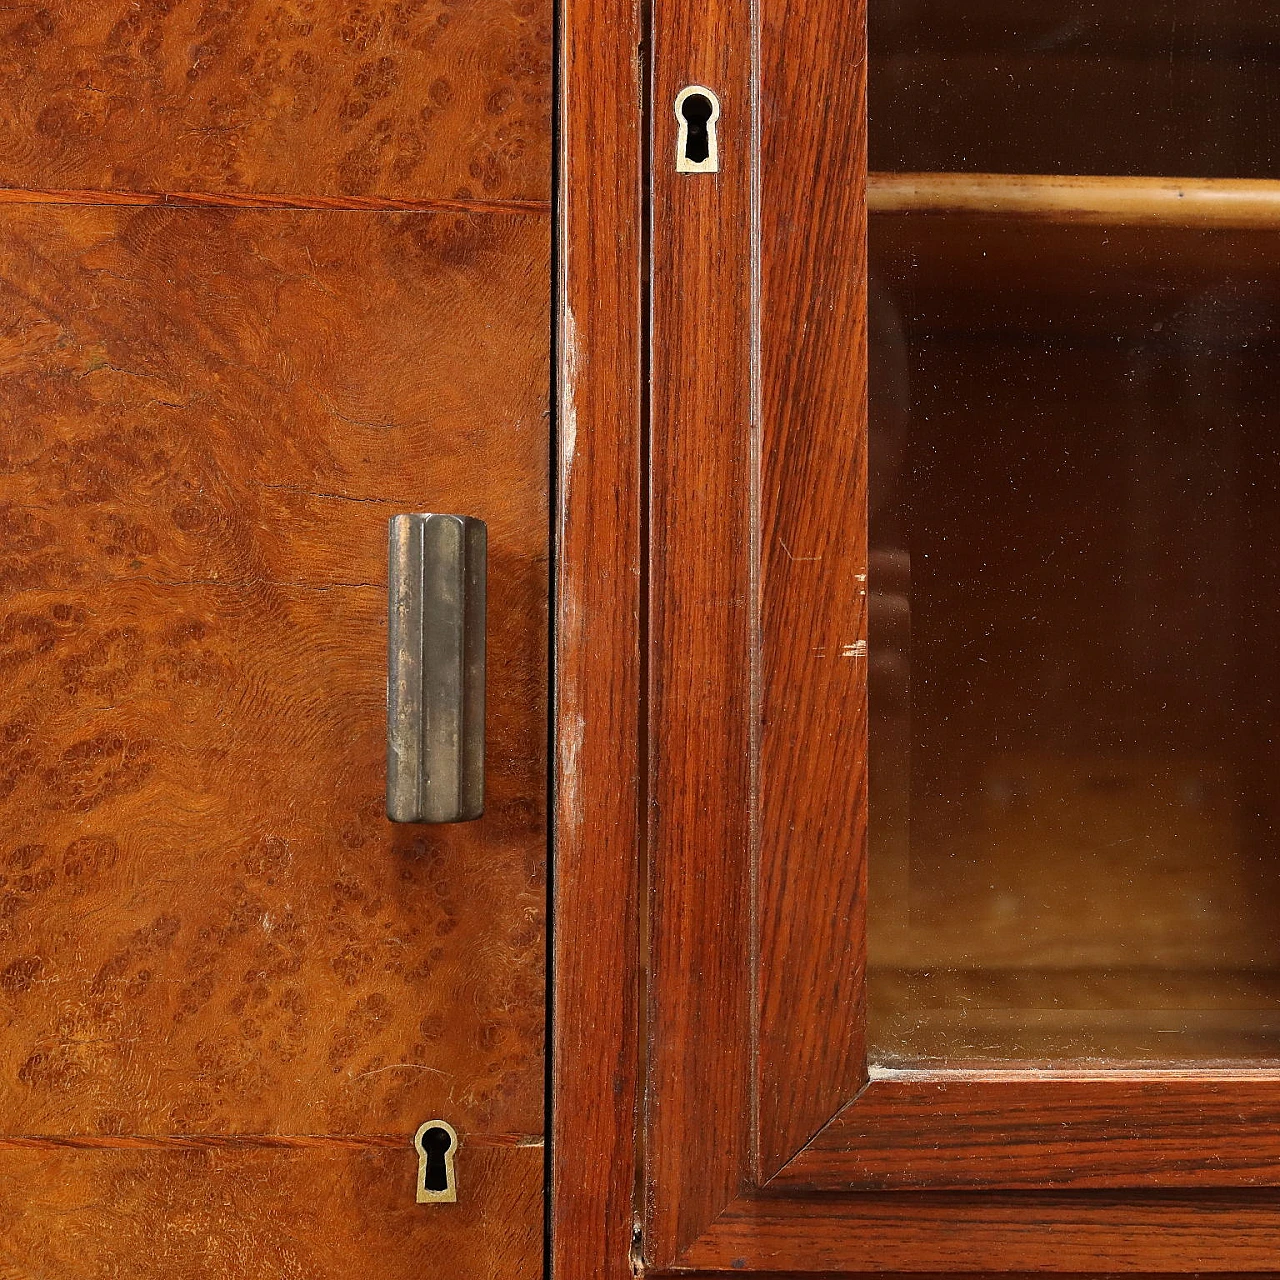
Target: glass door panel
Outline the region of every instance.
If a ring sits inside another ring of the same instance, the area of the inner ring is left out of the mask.
[[[870,1033],[873,1063],[975,1059],[1148,1061],[1272,1059],[1280,1055],[1280,180],[1279,23],[1262,5],[1138,4],[1115,16],[1101,6],[1004,3],[973,11],[930,0],[872,8],[871,353],[871,830]]]

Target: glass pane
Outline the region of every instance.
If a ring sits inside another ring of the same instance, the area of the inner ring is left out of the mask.
[[[1271,177],[1280,174],[1280,22],[1269,0],[978,0],[874,0],[869,6],[871,51],[870,154],[872,169],[1089,174]]]
[[[908,185],[873,174],[871,189],[871,841],[870,1028],[873,1062],[928,1059],[1121,1060],[1280,1058],[1280,269],[1280,181],[1277,84],[1280,24],[1259,5],[1141,4],[1114,16],[1100,6],[1002,3],[979,10],[927,0],[873,7],[872,152],[883,170],[919,171]],[[946,169],[1022,175],[1014,182],[957,181]],[[1247,181],[1168,184],[1166,175]]]

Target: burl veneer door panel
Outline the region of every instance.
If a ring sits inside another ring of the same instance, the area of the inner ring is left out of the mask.
[[[58,1274],[186,1275],[206,1230],[242,1260],[204,1275],[411,1275],[396,1241],[448,1240],[485,1258],[481,1228],[535,1242],[468,1275],[536,1273],[541,1153],[508,1154],[542,1134],[547,570],[549,220],[528,214],[7,207],[0,210],[0,590],[0,1151],[6,1172],[0,1234],[16,1266],[55,1255]],[[411,510],[457,511],[486,519],[490,531],[487,815],[451,827],[392,826],[384,810],[387,518]],[[460,1131],[460,1207],[414,1205],[412,1130],[437,1115]],[[280,1155],[121,1156],[138,1136],[312,1135],[319,1143]],[[104,1235],[91,1249],[41,1252],[65,1235],[69,1203]],[[169,1253],[126,1267],[126,1241],[151,1237],[134,1214],[147,1214]],[[47,1156],[69,1135],[98,1139],[109,1150]],[[506,1223],[513,1196],[532,1201],[521,1223]]]
[[[547,0],[136,0],[54,0],[0,11],[0,73],[7,88],[0,106],[0,187],[198,192],[547,199],[549,187],[551,8]]]
[[[541,1226],[541,1151],[510,1147],[467,1150],[468,1194],[433,1215],[414,1203],[412,1153],[384,1150],[326,1150],[0,1151],[0,1275],[7,1280],[40,1280],[44,1277],[126,1277],[130,1280],[303,1280],[376,1276],[380,1280],[520,1280],[540,1274]]]

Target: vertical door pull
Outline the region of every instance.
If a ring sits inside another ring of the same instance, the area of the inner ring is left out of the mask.
[[[449,514],[402,514],[391,519],[389,543],[389,621],[387,719],[387,815],[392,822],[451,823],[482,816],[484,796],[485,639],[487,528],[479,519]]]

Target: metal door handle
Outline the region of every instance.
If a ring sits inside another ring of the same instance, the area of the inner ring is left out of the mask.
[[[389,535],[389,628],[387,714],[387,815],[392,822],[447,823],[479,818],[484,811],[485,645],[487,530],[485,522],[469,517],[445,514],[402,514],[391,519]]]

